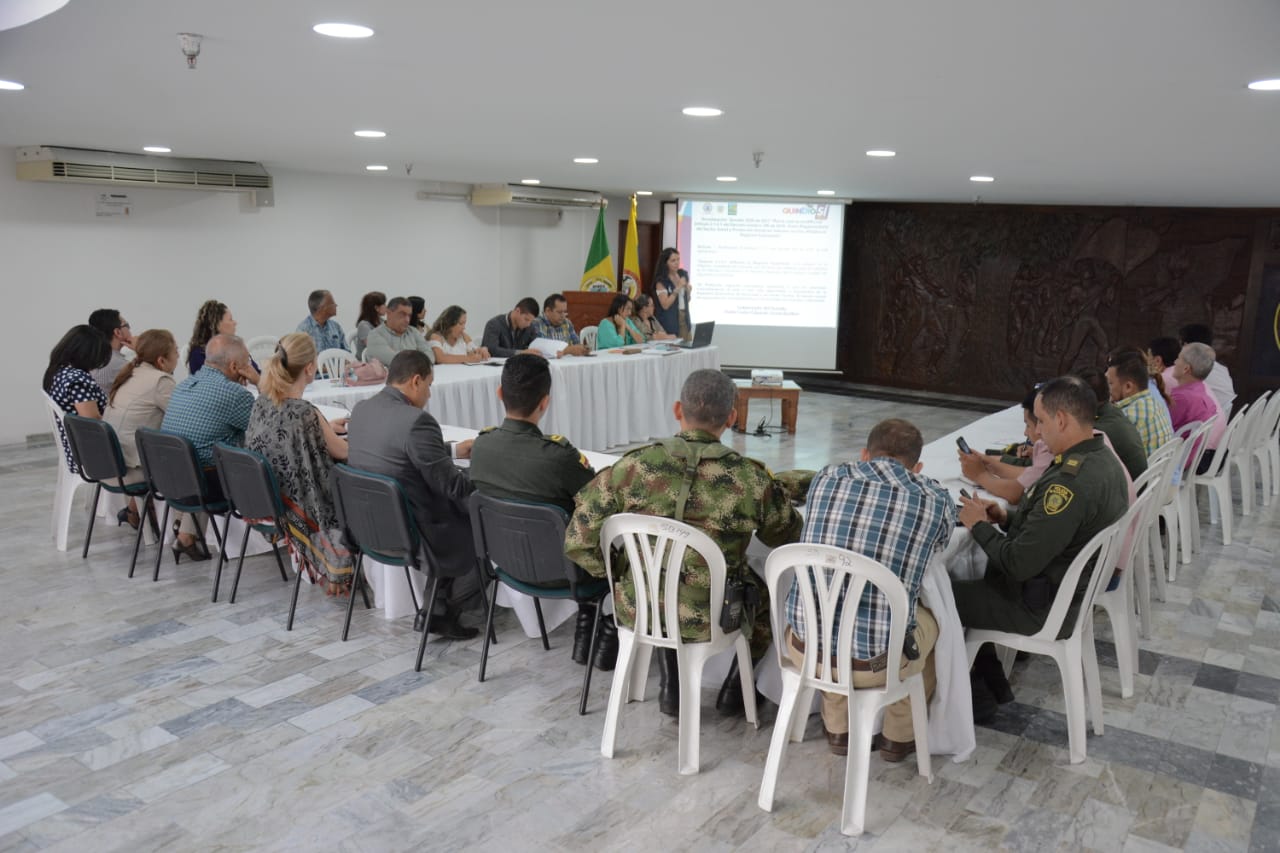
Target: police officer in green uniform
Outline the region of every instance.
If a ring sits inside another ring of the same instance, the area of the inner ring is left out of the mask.
[[[735,422],[733,381],[717,370],[691,372],[673,409],[682,430],[674,437],[631,451],[582,490],[566,534],[566,556],[597,578],[607,575],[600,547],[600,529],[607,518],[616,513],[633,512],[678,519],[707,533],[723,551],[729,579],[741,579],[749,588],[740,624],[757,659],[769,646],[769,609],[763,585],[747,566],[746,553],[753,534],[771,547],[798,541],[803,522],[790,499],[813,475],[778,481],[764,465],[742,456],[720,442],[720,435]],[[680,634],[685,641],[709,641],[713,619],[719,619],[722,602],[710,601],[710,576],[705,562],[691,550],[686,555],[679,594]],[[679,701],[674,649],[658,655],[662,679],[658,702],[663,713],[678,714]],[[615,610],[622,623],[634,624],[635,608],[634,588],[629,574],[615,577]],[[740,683],[734,670],[717,704],[724,710],[738,710],[742,698],[732,687]]]
[[[538,425],[549,407],[552,379],[547,360],[536,354],[518,354],[508,358],[504,366],[498,393],[505,407],[506,417],[500,426],[485,428],[475,439],[471,455],[470,478],[478,492],[492,497],[554,504],[570,514],[574,511],[576,494],[596,473],[584,455],[561,435],[543,435]],[[594,604],[582,603],[579,607],[572,655],[576,662],[586,665],[595,613]],[[611,618],[604,615],[600,620],[600,640],[597,644],[595,665],[606,672],[614,667],[618,650],[616,628]]]
[[[1032,635],[1042,629],[1061,582],[1073,559],[1095,535],[1119,519],[1128,508],[1128,489],[1123,468],[1101,437],[1092,435],[1097,404],[1093,390],[1079,377],[1060,377],[1042,386],[1033,409],[1042,439],[1056,455],[1052,464],[1011,513],[991,501],[963,498],[959,521],[972,531],[974,540],[989,557],[983,580],[951,582],[959,616],[963,626]],[[996,694],[994,699],[1009,701],[1013,698],[995,655],[987,648],[975,664],[975,718],[982,708],[994,712],[993,696],[983,695],[985,686]],[[1067,634],[1077,608],[1073,607],[1062,631]],[[1082,574],[1077,595],[1088,585],[1089,573]]]

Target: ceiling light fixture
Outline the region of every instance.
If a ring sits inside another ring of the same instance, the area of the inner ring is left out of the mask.
[[[378,172],[387,171],[389,167],[387,165],[377,164],[366,165],[366,170],[369,171]]]
[[[578,157],[573,159],[574,164],[596,164],[600,161],[596,158],[590,157]]]
[[[196,33],[183,32],[177,34],[180,45],[180,50],[186,59],[188,70],[195,70],[198,56],[200,54],[203,36]]]
[[[995,178],[991,176],[981,175],[973,175],[968,179],[972,182],[989,183],[994,182]]]
[[[649,196],[653,195],[653,191],[644,191],[638,190],[634,192],[638,196]]]
[[[700,107],[695,106],[691,107],[686,107],[682,109],[682,113],[687,116],[696,117],[716,117],[722,115],[723,111],[717,108],[711,107]]]
[[[358,130],[354,132],[355,137],[366,138],[383,138],[387,136],[386,132],[378,130]]]
[[[817,195],[824,196],[835,196],[835,190],[822,189],[817,191]]]
[[[1249,83],[1247,87],[1251,90],[1258,91],[1280,91],[1280,79],[1261,79]]]
[[[717,176],[716,179],[719,182],[735,182],[739,179],[734,176]]]
[[[24,84],[14,81],[0,79],[0,90],[15,91],[20,91],[25,89]]]
[[[526,185],[538,185],[541,183],[541,179],[530,178],[521,179],[520,183]]]
[[[149,153],[166,154],[171,153],[172,149],[164,146],[144,146],[142,150]]]
[[[866,151],[866,156],[872,157],[891,158],[896,156],[896,152],[892,150],[882,149],[875,149]]]
[[[357,39],[371,37],[375,32],[370,28],[362,25],[334,22],[327,22],[314,25],[312,29],[318,34],[334,38]]]

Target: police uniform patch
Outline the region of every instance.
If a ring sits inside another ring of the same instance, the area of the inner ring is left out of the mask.
[[[1064,474],[1072,476],[1078,474],[1083,461],[1082,457],[1076,456],[1068,457],[1062,467]]]
[[[579,462],[584,469],[591,469],[591,465],[585,454],[579,452]]]
[[[1044,508],[1047,515],[1058,515],[1067,508],[1074,497],[1074,493],[1070,489],[1063,485],[1055,483],[1050,485],[1044,495]]]

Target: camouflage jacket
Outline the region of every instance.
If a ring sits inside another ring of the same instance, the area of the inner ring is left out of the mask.
[[[770,547],[798,541],[803,519],[791,505],[791,490],[778,482],[764,465],[723,447],[715,436],[702,431],[685,431],[675,437],[695,450],[697,445],[717,444],[717,458],[701,458],[683,511],[683,521],[707,533],[722,549],[730,576],[740,572],[746,582],[758,585],[758,580],[746,566],[746,552],[754,533]],[[598,475],[579,492],[566,535],[566,555],[593,576],[604,577],[606,573],[599,541],[601,526],[612,514],[630,512],[674,518],[685,475],[685,462],[672,454],[663,442],[635,449]],[[709,640],[711,619],[718,617],[719,603],[709,602],[710,579],[705,562],[691,550],[685,558],[680,594],[681,634],[687,641]],[[634,624],[634,590],[624,565],[615,561],[615,608],[625,624]]]

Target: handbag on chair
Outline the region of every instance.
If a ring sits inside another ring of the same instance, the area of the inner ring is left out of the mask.
[[[388,375],[387,368],[377,358],[372,358],[367,361],[355,361],[348,363],[342,383],[346,386],[362,386],[385,383]]]

